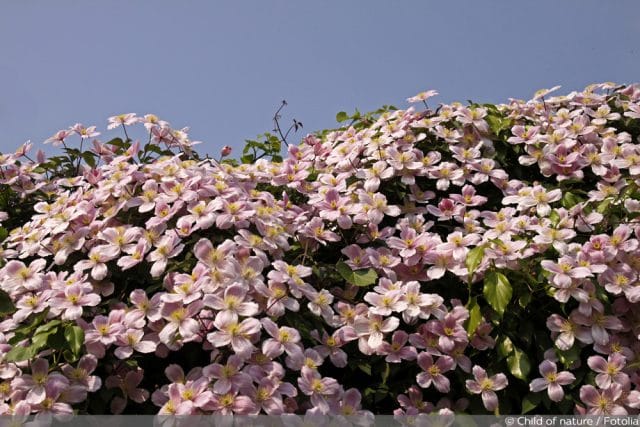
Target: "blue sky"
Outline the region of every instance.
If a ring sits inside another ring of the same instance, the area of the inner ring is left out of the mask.
[[[566,92],[600,81],[640,82],[640,3],[636,0],[600,1],[593,0],[479,1],[292,1],[276,0],[234,1],[69,1],[28,1],[0,2],[0,151],[11,151],[29,138],[38,147],[48,136],[75,123],[94,124],[105,131],[107,117],[121,112],[154,113],[177,127],[190,126],[192,139],[204,141],[198,150],[216,155],[223,145],[232,145],[238,154],[244,140],[273,128],[271,119],[282,98],[289,104],[283,113],[283,124],[296,118],[305,124],[296,139],[311,131],[334,126],[337,111],[370,111],[386,103],[406,108],[405,98],[427,89],[437,89],[441,94],[434,102],[466,101],[503,102],[510,97],[529,98],[535,90],[560,84]]]

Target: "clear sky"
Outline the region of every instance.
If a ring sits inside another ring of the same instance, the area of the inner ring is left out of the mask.
[[[97,125],[104,132],[107,117],[121,112],[154,113],[177,127],[190,126],[192,139],[204,141],[199,150],[215,155],[225,143],[239,150],[245,140],[273,128],[271,119],[282,98],[289,102],[282,119],[286,125],[293,117],[304,123],[303,133],[334,126],[337,111],[370,111],[386,103],[406,108],[405,98],[427,89],[437,89],[441,95],[434,102],[466,101],[503,102],[510,98],[529,98],[535,90],[560,84],[566,93],[597,81],[640,82],[640,0],[434,1],[344,1],[296,1],[292,0],[216,1],[185,0],[35,1],[0,1],[0,151],[10,151],[29,139],[37,146],[50,135],[77,122]]]

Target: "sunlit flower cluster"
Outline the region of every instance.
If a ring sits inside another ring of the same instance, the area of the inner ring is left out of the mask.
[[[0,224],[10,228],[3,244],[0,288],[11,306],[0,323],[0,414],[16,416],[82,413],[239,414],[337,414],[370,420],[374,413],[389,412],[401,417],[438,412],[521,412],[525,393],[532,410],[597,414],[637,414],[640,407],[640,222],[640,88],[606,83],[561,97],[540,91],[533,100],[499,105],[442,105],[431,111],[425,102],[438,93],[426,91],[408,100],[425,104],[426,109],[389,110],[353,121],[351,126],[306,137],[300,145],[290,145],[283,163],[262,158],[249,165],[198,158],[185,129],[175,130],[154,115],[125,114],[109,118],[108,129],[130,131],[143,124],[149,143],[118,139],[101,143],[96,127],[77,124],[46,140],[67,150],[80,140],[90,145],[91,162],[79,156],[75,176],[55,175],[56,165],[41,152],[30,159],[31,143],[0,157],[0,181],[5,195],[19,198],[23,210],[0,212]]]

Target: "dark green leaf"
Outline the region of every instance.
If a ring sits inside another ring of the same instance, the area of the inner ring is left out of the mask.
[[[377,282],[378,276],[375,270],[371,268],[366,269],[352,270],[345,262],[339,261],[336,265],[336,269],[343,279],[350,283],[354,285],[363,287],[371,285]]]
[[[607,198],[600,202],[597,207],[596,211],[601,214],[602,214],[606,213],[609,208],[611,204],[612,200],[611,198]]]
[[[522,405],[522,414],[526,414],[536,408],[541,402],[541,398],[540,394],[536,393],[529,393],[523,398]]]
[[[576,345],[566,351],[560,350],[556,348],[556,353],[559,359],[563,364],[567,368],[574,364],[578,360],[580,359],[580,348]]]
[[[390,374],[390,364],[385,362],[385,368],[382,372],[382,384],[385,385],[386,385],[388,379]]]
[[[576,195],[570,192],[565,192],[561,200],[561,204],[564,208],[569,209],[581,202],[583,201],[583,199]]]
[[[519,349],[514,347],[513,353],[507,357],[507,364],[512,375],[521,380],[526,381],[531,368],[531,365],[527,355],[523,351]]]
[[[497,349],[498,355],[503,358],[508,356],[513,353],[514,349],[513,343],[509,337],[503,335],[498,339],[497,344]]]
[[[336,114],[336,121],[339,123],[343,122],[349,119],[349,115],[345,112],[343,111],[341,111]]]
[[[15,346],[7,353],[5,357],[5,361],[10,362],[17,362],[27,360],[34,358],[37,353],[37,349],[32,346],[25,347],[21,346]]]
[[[84,332],[82,328],[78,326],[74,325],[70,325],[65,328],[64,333],[65,338],[69,344],[71,350],[75,355],[79,354],[84,343]]]
[[[70,350],[67,349],[63,351],[63,356],[65,360],[69,363],[73,363],[77,361],[78,360],[78,356],[70,351]]]
[[[115,138],[107,142],[107,144],[126,149],[131,145],[125,142],[120,138]],[[151,145],[153,144],[149,144],[147,145]]]
[[[467,320],[467,324],[466,328],[469,338],[473,335],[478,327],[482,321],[482,317],[481,313],[480,308],[477,302],[477,298],[473,297],[469,301],[467,305],[467,309],[469,310],[469,319]]]
[[[506,276],[500,272],[490,271],[485,275],[483,293],[487,301],[496,312],[501,316],[505,313],[504,312],[512,297],[512,288]]]
[[[13,313],[16,309],[9,295],[5,292],[1,290],[0,291],[0,315],[7,315]]]
[[[481,245],[471,249],[467,255],[465,262],[466,268],[467,266],[469,276],[471,277],[475,271],[482,261],[485,251],[485,246]]]
[[[87,151],[86,151],[82,153],[82,157],[86,163],[86,164],[92,168],[95,168],[96,164],[96,156],[93,152]]]
[[[367,363],[363,362],[357,365],[358,368],[365,373],[370,376],[371,376],[372,371],[371,370],[371,365]]]
[[[42,333],[51,331],[57,328],[62,322],[61,320],[52,320],[43,325],[40,326],[35,329],[34,335],[40,334]],[[55,330],[54,332],[51,333],[55,333]]]
[[[68,346],[67,341],[64,335],[64,330],[56,328],[54,334],[49,334],[46,343],[47,347],[53,349],[61,351],[65,350]]]
[[[246,164],[250,164],[254,162],[255,156],[254,156],[251,154],[245,154],[247,155],[243,155],[241,158],[242,163]]]
[[[45,309],[44,311],[34,316],[32,322],[27,325],[21,326],[15,330],[15,336],[8,341],[9,344],[14,345],[26,338],[30,337],[33,334],[35,329],[43,322],[46,317],[48,313],[48,309]]]
[[[532,297],[532,293],[530,292],[523,292],[518,299],[518,304],[523,308],[525,308],[531,301]]]

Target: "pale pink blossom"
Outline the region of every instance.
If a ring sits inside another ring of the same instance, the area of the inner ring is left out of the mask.
[[[505,375],[501,373],[489,377],[484,369],[476,364],[472,370],[474,376],[474,380],[466,380],[466,389],[473,394],[481,394],[482,400],[485,407],[488,411],[495,411],[498,407],[498,398],[495,392],[504,389],[508,385],[508,381]]]
[[[561,401],[564,396],[564,392],[561,386],[570,384],[576,380],[575,376],[571,373],[567,371],[557,372],[557,368],[556,364],[548,360],[544,360],[539,367],[539,371],[543,378],[537,378],[531,381],[530,386],[530,390],[533,392],[539,392],[546,389],[549,397],[552,401],[557,402]]]

